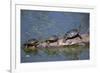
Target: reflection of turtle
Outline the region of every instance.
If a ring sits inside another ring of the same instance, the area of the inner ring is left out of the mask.
[[[51,37],[44,41],[48,44],[52,43],[57,42],[58,45],[58,42],[59,38],[55,35]]]
[[[38,42],[40,42],[36,39],[31,39],[27,41],[28,42],[24,44],[24,47],[28,48],[31,47],[37,47],[38,46]]]
[[[62,42],[66,42],[66,40],[71,39],[78,37],[81,39],[82,39],[82,38],[79,33],[77,29],[73,29],[73,30],[66,32],[63,39],[65,40]]]

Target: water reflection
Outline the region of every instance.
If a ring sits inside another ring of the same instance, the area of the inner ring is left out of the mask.
[[[52,47],[53,48],[48,47],[50,48],[33,48],[35,49],[31,48],[28,48],[24,49],[23,53],[24,52],[25,53],[21,60],[21,62],[36,62],[51,61],[57,61],[72,60],[80,60],[89,59],[89,44],[85,44],[87,45],[76,45],[66,46],[54,48]]]

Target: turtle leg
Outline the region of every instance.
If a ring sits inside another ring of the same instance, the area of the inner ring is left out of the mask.
[[[34,47],[37,48],[37,44],[35,44]]]
[[[50,46],[50,42],[48,40],[47,42],[47,46],[45,47],[49,47]]]
[[[59,45],[59,41],[57,41],[57,47]]]
[[[78,36],[81,40],[83,38],[78,34]]]
[[[67,43],[65,42],[69,39],[63,39],[63,43]]]

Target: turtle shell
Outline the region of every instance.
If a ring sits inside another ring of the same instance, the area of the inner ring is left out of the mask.
[[[69,31],[64,35],[69,38],[72,37],[73,37],[79,34],[78,30],[76,29],[74,29]]]
[[[53,36],[48,39],[49,40],[57,40],[59,38],[57,36]]]
[[[31,39],[27,41],[29,42],[27,43],[33,44],[38,43],[38,40],[36,39]]]

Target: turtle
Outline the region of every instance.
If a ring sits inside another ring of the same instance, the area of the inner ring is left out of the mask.
[[[34,47],[32,46],[36,47],[40,44],[37,42],[40,42],[36,39],[31,39],[29,40],[25,43],[24,42],[24,47],[29,48],[30,47]]]
[[[57,42],[58,45],[58,42],[59,38],[55,35],[52,36],[46,40],[44,41],[49,45],[51,43]]]
[[[65,33],[65,35],[63,36],[63,40],[64,44],[68,39],[73,39],[77,37],[80,37],[78,38],[82,39],[81,35],[79,33],[78,29],[73,29]]]

